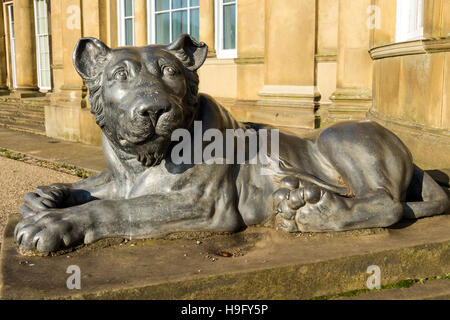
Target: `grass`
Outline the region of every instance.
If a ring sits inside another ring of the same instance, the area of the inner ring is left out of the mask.
[[[57,163],[44,160],[35,159],[24,154],[13,152],[8,150],[4,148],[0,148],[0,156],[10,159],[24,162],[30,164],[39,166],[54,170],[60,172],[62,172],[79,177],[83,179],[88,178],[95,173],[87,170],[63,163]]]
[[[353,297],[358,295],[375,291],[387,290],[391,289],[402,288],[409,288],[419,283],[424,285],[427,281],[441,279],[446,280],[450,280],[450,273],[449,273],[438,276],[425,278],[413,279],[402,280],[395,283],[386,285],[382,285],[380,289],[363,289],[350,291],[334,295],[326,296],[321,296],[312,298],[311,300],[325,300],[334,299],[342,297]]]
[[[14,160],[19,160],[23,157],[21,155],[13,152],[11,152],[7,150],[3,151],[0,151],[3,153],[4,157]]]

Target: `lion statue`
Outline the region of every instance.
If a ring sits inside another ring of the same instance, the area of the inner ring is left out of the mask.
[[[412,157],[406,146],[391,132],[373,121],[350,121],[335,124],[306,139],[283,131],[277,134],[278,141],[268,143],[276,149],[276,160],[263,163],[250,163],[250,148],[246,148],[246,162],[226,161],[181,161],[173,158],[173,149],[181,147],[173,141],[173,133],[183,129],[189,133],[215,131],[215,137],[229,130],[276,130],[268,126],[238,122],[211,97],[198,93],[199,78],[196,72],[206,60],[208,47],[187,35],[182,35],[169,45],[111,48],[96,38],[81,38],[76,45],[73,56],[74,66],[89,88],[90,107],[103,134],[103,148],[109,170],[73,184],[56,184],[37,188],[36,192],[26,194],[20,211],[24,218],[15,227],[15,237],[21,249],[49,252],[110,237],[138,238],[157,237],[176,232],[199,231],[235,232],[252,225],[274,226],[287,232],[325,232],[391,226],[404,218],[413,219],[446,213],[450,201],[442,188],[426,173],[413,164]],[[189,160],[202,152],[197,142],[185,142],[179,156]]]

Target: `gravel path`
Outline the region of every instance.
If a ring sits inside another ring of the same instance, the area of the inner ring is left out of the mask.
[[[14,213],[18,213],[19,209],[23,202],[23,195],[28,192],[32,192],[38,186],[59,182],[74,182],[79,180],[80,178],[70,175],[45,168],[32,165],[2,157],[0,157],[0,190],[2,191],[0,195],[0,235],[2,235],[9,214]]]

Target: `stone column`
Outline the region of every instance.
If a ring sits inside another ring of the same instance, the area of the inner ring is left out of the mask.
[[[4,22],[3,8],[4,8],[3,4],[0,4],[0,95],[5,95],[9,94],[9,91],[7,85],[7,68],[6,53],[5,34],[4,25],[3,20]]]
[[[147,0],[135,0],[134,3],[135,30],[135,46],[144,46],[148,44],[147,31]]]
[[[60,92],[64,82],[63,48],[62,23],[63,15],[61,6],[61,0],[51,0],[50,7],[51,5],[51,13],[50,17],[51,25],[51,32],[52,60],[51,65],[53,77],[53,94]]]
[[[51,103],[45,110],[46,130],[46,134],[51,137],[60,138],[75,141],[80,141],[80,110],[86,106],[86,102],[85,97],[87,93],[81,79],[73,66],[72,57],[73,50],[77,41],[82,35],[81,29],[83,21],[81,16],[82,12],[81,0],[52,0],[52,19],[52,29],[54,41],[53,46],[54,57],[53,64],[58,66],[58,76],[54,86],[58,86],[54,94],[51,95]]]
[[[200,41],[202,41],[208,45],[208,57],[216,57],[215,46],[215,18],[214,20],[215,13],[214,0],[200,0],[199,5],[200,3],[199,16],[199,31]]]
[[[337,78],[337,88],[330,98],[333,104],[329,107],[328,121],[333,122],[342,120],[359,119],[364,119],[368,110],[372,103],[372,70],[373,64],[369,53],[372,29],[377,25],[371,25],[369,8],[372,5],[371,0],[361,0],[357,1],[349,0],[340,0],[339,5],[338,59]]]
[[[100,38],[100,0],[82,0],[82,29],[83,37],[91,37]]]
[[[66,90],[71,99],[80,102],[78,99],[82,97],[81,90],[82,92],[83,83],[80,77],[74,67],[72,58],[73,50],[77,42],[83,35],[81,29],[82,20],[81,11],[81,0],[64,0],[62,3],[62,16],[63,52],[64,76],[64,84],[61,89]],[[84,3],[91,2],[83,0]]]
[[[117,1],[103,0],[99,0],[99,4],[100,18],[99,17],[100,39],[106,44],[110,47],[113,48],[117,47],[118,43],[117,10]]]
[[[34,12],[33,1],[27,0],[14,0],[15,41],[16,71],[17,79],[17,89],[14,91],[17,97],[26,97],[40,95],[37,83],[36,43],[34,24]]]
[[[258,103],[270,118],[274,118],[270,121],[279,125],[299,129],[311,129],[317,126],[316,111],[317,101],[320,97],[316,90],[315,81],[315,50],[316,10],[316,1],[304,0],[293,0],[287,1],[265,0],[265,69],[264,86],[259,93],[260,99]]]
[[[234,60],[237,65],[237,100],[252,100],[254,101],[259,99],[258,92],[264,85],[265,70],[264,65],[265,37],[265,9],[260,0],[248,0],[246,1],[238,1],[237,6],[237,22],[238,26],[237,43],[238,58]]]
[[[450,12],[450,1],[446,0],[425,0],[424,3],[424,38],[444,38],[450,36],[450,19],[448,19]]]
[[[99,39],[106,43],[108,39],[106,26],[107,24],[105,12],[104,13],[105,7],[104,2],[100,0],[82,0],[82,23],[83,21],[82,34],[83,37],[94,37]],[[91,105],[89,103],[87,95],[88,94],[86,86],[82,86],[81,91],[81,107],[79,111],[79,141],[89,144],[94,144],[101,145],[101,131],[95,122],[94,116],[90,112]],[[80,75],[76,74],[77,79],[81,82]],[[72,62],[71,70],[75,70]],[[76,94],[79,94],[78,89]],[[75,102],[78,106],[78,101]]]

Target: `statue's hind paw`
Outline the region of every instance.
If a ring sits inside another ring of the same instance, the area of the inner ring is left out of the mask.
[[[276,219],[276,227],[288,232],[296,232],[300,230],[296,222],[296,216],[301,208],[308,204],[314,204],[320,201],[324,193],[324,191],[318,186],[311,183],[302,181],[294,176],[289,176],[282,179],[280,185],[280,189],[274,192],[273,197]]]

